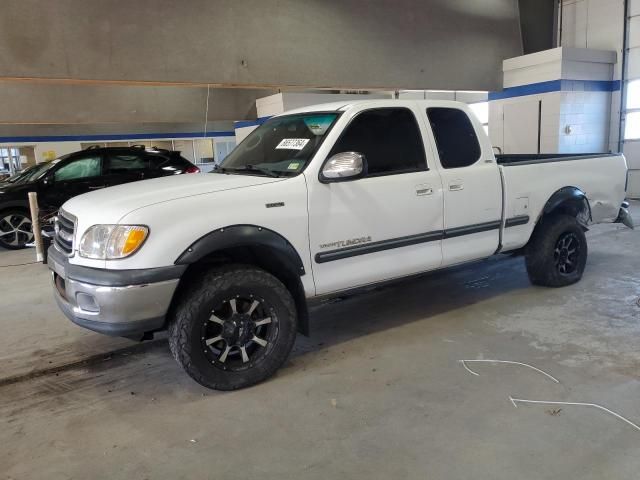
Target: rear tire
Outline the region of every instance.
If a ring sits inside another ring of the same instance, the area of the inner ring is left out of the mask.
[[[172,312],[168,329],[170,349],[175,359],[195,381],[206,387],[219,390],[233,390],[251,386],[272,376],[286,360],[294,344],[297,328],[297,315],[294,301],[288,290],[277,278],[262,270],[250,266],[228,265],[211,269],[188,287],[178,300]]]
[[[12,250],[24,249],[28,243],[32,242],[34,238],[32,230],[32,223],[29,214],[23,210],[15,209],[0,211],[0,247]]]
[[[565,214],[546,217],[537,225],[525,250],[525,262],[530,281],[536,285],[552,287],[561,287],[578,282],[582,277],[585,267],[588,253],[586,237],[582,228],[574,217]]]

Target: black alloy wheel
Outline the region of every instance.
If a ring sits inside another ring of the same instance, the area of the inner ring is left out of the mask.
[[[27,214],[17,211],[0,212],[0,246],[10,249],[19,249],[23,248],[34,239],[31,220]]]
[[[567,232],[560,236],[556,244],[554,251],[554,263],[558,272],[562,275],[569,275],[575,272],[578,267],[578,260],[581,250],[581,243],[577,236],[572,232]]]
[[[213,309],[209,318],[203,322],[201,340],[204,353],[214,366],[226,371],[240,371],[248,369],[255,363],[260,361],[270,351],[270,345],[277,334],[278,322],[274,307],[267,304],[264,299],[251,295],[238,297],[225,299]]]

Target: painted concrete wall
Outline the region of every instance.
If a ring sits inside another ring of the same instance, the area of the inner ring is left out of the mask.
[[[48,137],[63,136],[96,137],[95,141],[116,140],[126,140],[141,136],[138,138],[171,138],[189,133],[194,137],[201,136],[204,129],[204,122],[192,123],[133,123],[123,122],[116,123],[77,124],[55,123],[30,125],[20,124],[0,124],[0,143],[9,143],[13,141],[23,142],[27,140],[6,140],[7,137]],[[208,121],[207,126],[207,132],[226,132],[233,131],[233,122],[227,121]],[[92,141],[92,138],[83,138],[79,141]],[[108,138],[111,136],[120,136],[123,138]],[[55,142],[57,139],[48,139]]]
[[[231,121],[256,118],[255,100],[276,92],[272,90],[248,89],[222,89],[210,88],[208,94],[206,87],[105,85],[79,85],[8,82],[0,82],[0,123],[27,124],[54,123],[58,124],[143,123],[185,123],[204,122],[206,113],[210,121]]]
[[[554,30],[557,5],[557,0],[519,0],[520,18],[523,46],[523,53],[528,54],[553,48],[555,45],[555,34]]]
[[[81,80],[212,84],[232,86],[301,86],[313,88],[423,88],[490,90],[500,86],[500,60],[522,54],[517,0],[342,0],[338,1],[262,0],[202,0],[149,2],[78,0],[21,0],[3,2],[0,20],[0,78],[77,79]]]

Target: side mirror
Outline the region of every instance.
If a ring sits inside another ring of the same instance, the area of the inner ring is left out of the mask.
[[[327,160],[323,167],[321,174],[321,181],[324,183],[353,180],[361,177],[367,174],[367,165],[365,156],[357,152],[343,152],[334,155]]]

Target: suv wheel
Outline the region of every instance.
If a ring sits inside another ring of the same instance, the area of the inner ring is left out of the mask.
[[[582,277],[585,268],[587,257],[587,243],[585,233],[574,217],[567,215],[555,215],[544,219],[536,228],[526,249],[525,258],[528,275],[533,284],[552,287],[559,287],[568,285],[578,282]]]
[[[7,210],[0,213],[0,246],[9,249],[20,249],[25,248],[27,244],[33,241],[32,223],[28,214],[20,210]]]
[[[280,281],[265,271],[253,267],[238,265],[230,265],[210,270],[199,281],[189,285],[188,289],[179,299],[172,313],[168,330],[170,348],[175,359],[194,380],[206,387],[221,390],[234,390],[255,384],[272,376],[288,357],[295,340],[297,319],[295,306],[292,296]]]

